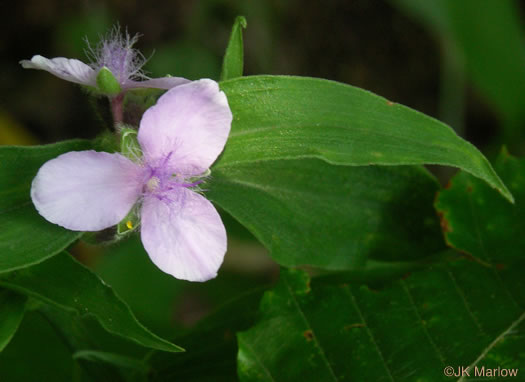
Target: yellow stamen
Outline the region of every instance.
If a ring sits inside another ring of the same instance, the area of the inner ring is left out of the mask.
[[[131,230],[133,228],[133,224],[131,220],[128,220],[126,223],[126,227]]]
[[[149,192],[154,191],[159,185],[160,181],[158,177],[154,176],[150,178],[146,184],[146,187]]]

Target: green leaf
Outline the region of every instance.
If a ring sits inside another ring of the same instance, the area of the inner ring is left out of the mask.
[[[139,235],[132,235],[129,239],[119,241],[115,246],[106,246],[96,267],[96,271],[104,281],[110,284],[117,294],[129,304],[133,312],[141,322],[158,334],[165,338],[172,338],[175,334],[179,335],[191,323],[209,310],[213,311],[242,291],[250,290],[269,282],[267,271],[259,268],[255,273],[250,272],[237,263],[232,267],[237,251],[237,256],[250,255],[249,251],[254,251],[250,245],[239,245],[237,240],[228,240],[228,256],[217,277],[205,283],[190,283],[177,279],[160,271],[152,262],[142,246]],[[174,354],[175,359],[183,355]],[[179,346],[185,347],[177,342]]]
[[[70,244],[81,236],[82,232],[73,232],[48,222],[38,214],[32,203],[30,196],[31,183],[38,170],[45,162],[66,152],[92,149],[94,144],[88,141],[74,140],[51,145],[28,147],[5,146],[0,148],[0,273],[6,272],[36,264],[62,251]]]
[[[140,360],[118,354],[113,353],[90,350],[81,350],[73,353],[73,359],[78,360],[84,360],[94,362],[99,362],[106,363],[119,368],[123,368],[130,369],[138,371],[142,373],[147,373],[149,369],[147,364]]]
[[[54,328],[58,335],[67,346],[70,352],[69,357],[72,358],[75,352],[87,349],[91,350],[116,354],[133,359],[141,359],[149,349],[132,342],[121,337],[110,333],[102,327],[97,318],[92,315],[77,315],[54,305],[40,303],[38,310]],[[125,375],[134,372],[130,369],[118,368],[113,364],[106,362],[94,362],[80,358],[75,359],[76,371],[90,376],[89,381],[100,381],[117,382],[127,380]]]
[[[13,339],[0,355],[0,375],[3,382],[49,381],[56,382],[72,382],[73,361],[69,350],[53,329],[49,322],[45,320],[43,316],[37,312],[28,311],[21,323],[20,327]]]
[[[66,253],[62,253],[40,264],[7,274],[0,278],[0,285],[35,298],[39,300],[78,315],[90,315],[96,318],[102,327],[109,332],[125,338],[146,347],[171,352],[184,351],[180,347],[160,338],[152,333],[138,322],[129,308],[101,279]]]
[[[508,284],[509,293],[519,300],[525,300],[525,279],[522,274],[525,267],[525,207],[525,159],[516,159],[504,151],[495,163],[495,167],[516,197],[516,206],[509,205],[500,199],[496,192],[477,179],[465,173],[459,173],[451,180],[448,189],[441,191],[436,201],[436,208],[440,216],[446,240],[450,246],[472,255],[481,262],[490,266],[501,279],[503,284]]]
[[[239,335],[238,371],[242,382],[287,381],[315,382],[320,381],[445,381],[450,379],[444,375],[444,368],[451,365],[456,371],[460,367],[513,368],[522,370],[525,365],[525,325],[524,300],[517,306],[491,270],[465,259],[439,265],[424,272],[419,272],[382,290],[373,290],[365,286],[331,283],[327,280],[310,280],[307,274],[301,271],[282,271],[280,283],[272,290],[265,293],[260,306],[260,314],[257,325]]]
[[[230,37],[229,41],[223,60],[221,75],[220,77],[221,81],[243,76],[243,64],[244,60],[243,45],[243,40],[242,29],[246,29],[247,25],[246,19],[242,16],[238,16],[235,20]]]
[[[173,354],[162,352],[154,352],[148,357],[148,361],[151,365],[151,382],[171,381],[198,382],[230,382],[238,380],[236,370],[237,345],[235,335],[237,331],[248,329],[255,321],[258,305],[263,292],[262,287],[246,293],[226,303],[216,311],[202,320],[193,328],[183,335],[176,338],[177,343],[182,343],[189,352],[181,354]]]
[[[131,235],[128,239],[120,241],[114,245],[104,247],[104,252],[95,270],[100,277],[112,286],[112,287],[130,306],[135,315],[149,328],[162,335],[172,337],[175,330],[173,316],[176,302],[184,300],[180,293],[188,283],[177,279],[160,271],[151,261],[142,244],[139,235]]]
[[[272,160],[250,163],[242,162],[219,167],[213,170],[207,196],[246,226],[271,252],[271,257],[284,266],[310,265],[333,270],[353,270],[357,273],[368,272],[394,272],[389,266],[402,264],[405,272],[416,263],[428,256],[444,249],[444,245],[438,222],[432,207],[434,196],[439,187],[434,178],[422,168],[413,166],[370,166],[364,167],[334,166],[318,159]]]
[[[520,12],[515,0],[494,0],[484,1],[481,6],[478,0],[433,0],[429,1],[409,0],[396,0],[392,2],[414,15],[416,20],[425,22],[446,44],[452,44],[455,50],[461,53],[466,64],[466,68],[473,82],[503,116],[511,129],[516,129],[507,133],[518,134],[522,131],[522,123],[525,117],[525,52],[523,45],[523,27],[519,16]]]
[[[26,297],[17,293],[6,290],[0,290],[0,308],[1,306],[0,315],[0,352],[3,351],[6,346],[10,341],[16,332],[25,313],[25,309]]]
[[[484,180],[499,191],[511,202],[512,196],[484,156],[473,146],[456,135],[451,128],[435,119],[366,91],[352,86],[321,79],[281,76],[255,76],[238,78],[220,83],[227,96],[234,118],[232,129],[224,153],[214,168],[218,168],[272,159],[318,158],[333,164],[360,166],[373,164],[386,165],[435,164],[458,167]]]

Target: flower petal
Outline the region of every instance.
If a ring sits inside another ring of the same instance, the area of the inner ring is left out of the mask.
[[[47,162],[40,168],[32,183],[31,196],[34,204],[39,213],[47,220],[71,230],[86,231],[98,231],[112,226],[120,222],[128,213],[142,191],[142,169],[131,161],[119,154],[92,151],[69,152]]]
[[[198,175],[208,169],[224,148],[231,127],[232,115],[225,94],[219,90],[218,84],[214,80],[204,79],[173,88],[160,97],[156,105],[148,109],[142,117],[138,134],[138,140],[143,150],[147,163],[154,164],[159,161],[163,161],[168,157],[169,163],[162,162],[173,170],[185,175]]]
[[[65,80],[84,85],[92,86],[96,86],[96,73],[90,66],[78,60],[60,57],[49,59],[39,55],[34,55],[31,60],[23,60],[19,62],[25,69],[38,69],[47,71],[56,76]]]
[[[215,277],[224,257],[227,246],[226,231],[218,213],[212,204],[202,196],[185,188],[179,188],[162,198],[152,195],[145,197],[141,215],[141,236],[142,242],[153,263],[163,271],[177,278],[192,281],[205,281]]]
[[[161,78],[156,78],[140,81],[128,80],[122,85],[123,89],[144,88],[148,88],[165,89],[167,90],[177,86],[191,82],[190,80],[180,77],[165,77]]]

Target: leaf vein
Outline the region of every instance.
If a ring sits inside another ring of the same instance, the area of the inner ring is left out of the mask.
[[[447,270],[447,274],[452,282],[466,309],[471,318],[478,329],[482,334],[486,336],[487,334],[483,329],[479,321],[475,316],[471,309],[471,307],[466,298],[465,294],[452,273],[448,268]]]
[[[263,370],[270,379],[275,382],[275,380],[273,376],[268,369],[260,359],[257,354],[254,350],[252,346],[246,341],[242,340],[242,337],[238,337],[239,342],[241,342],[247,347],[248,347],[251,353],[254,357]]]
[[[443,365],[444,367],[446,364],[446,360],[438,347],[432,338],[427,328],[424,323],[419,310],[404,280],[402,280],[403,289],[407,295],[415,313],[421,323],[421,326],[425,335],[428,339],[430,344],[435,350],[438,357]]]
[[[492,262],[493,260],[486,248],[481,231],[479,224],[479,220],[475,209],[473,205],[472,196],[467,192],[467,198],[473,220],[477,238],[480,248],[486,260],[490,262],[492,271],[505,293],[509,296],[511,300],[519,310],[521,310],[521,306],[516,300],[514,296],[503,281],[500,274],[494,266]]]
[[[313,336],[313,340],[320,353],[321,357],[325,363],[334,381],[339,382],[326,356],[322,347],[321,347],[317,337],[314,332],[312,325],[309,322],[307,318],[301,308],[288,282],[284,278],[284,281],[289,292],[290,296],[302,318],[307,327],[312,331]]]
[[[487,346],[473,363],[469,365],[467,369],[470,369],[478,364],[504,337],[511,333],[513,329],[519,325],[525,318],[525,311],[518,319],[511,323],[511,325],[505,330],[491,343]],[[465,380],[464,376],[463,376],[456,381],[461,382]]]
[[[395,382],[394,378],[387,363],[385,358],[376,341],[372,333],[368,324],[365,319],[359,306],[354,296],[347,285],[344,289],[349,296],[360,318],[365,326],[364,326],[369,337],[383,363],[385,369],[391,381]]]

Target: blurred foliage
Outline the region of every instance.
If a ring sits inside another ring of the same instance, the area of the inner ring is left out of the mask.
[[[497,115],[503,130],[492,144],[497,148],[503,143],[507,143],[514,149],[525,153],[525,96],[525,32],[520,15],[519,3],[515,0],[431,0],[422,2],[418,0],[391,0],[401,8],[414,16],[415,20],[433,32],[441,45],[444,58],[456,62],[456,74],[443,79],[453,82],[462,77],[461,72],[466,72],[472,83]],[[456,92],[463,93],[458,87],[445,82],[442,87],[453,86]],[[441,96],[454,97],[454,93],[445,91]]]
[[[13,113],[13,118],[44,142],[76,137],[92,137],[100,132],[100,125],[87,105],[86,96],[76,87],[42,72],[22,70],[17,61],[39,54],[50,57],[63,56],[85,60],[83,36],[93,44],[117,21],[132,34],[142,33],[138,46],[150,60],[145,69],[152,77],[169,73],[196,78],[205,77],[218,78],[223,53],[236,15],[243,14],[249,20],[250,32],[245,35],[245,74],[293,74],[328,78],[366,88],[395,101],[409,105],[432,115],[436,113],[438,60],[437,47],[422,29],[384,2],[334,0],[326,4],[294,0],[286,2],[272,1],[256,2],[218,0],[208,1],[178,1],[158,3],[108,1],[92,1],[80,3],[65,3],[57,0],[41,3],[36,0],[21,3],[13,2],[4,5],[11,16],[1,27],[7,37],[0,46],[2,75],[0,81],[3,89],[9,90],[11,97],[4,99],[6,109]]]
[[[451,8],[453,1],[439,0],[424,1],[396,0],[372,2],[365,0],[332,0],[326,3],[291,0],[286,2],[225,0],[201,1],[176,1],[159,3],[110,1],[91,1],[71,3],[58,0],[46,1],[31,0],[23,2],[8,2],[3,10],[10,15],[1,26],[4,37],[0,43],[2,74],[0,84],[10,95],[2,98],[2,107],[11,112],[13,130],[26,130],[43,143],[76,137],[92,137],[100,132],[100,125],[87,105],[85,94],[72,85],[35,71],[24,71],[17,62],[38,53],[49,57],[62,56],[86,59],[84,37],[93,45],[116,21],[131,34],[142,33],[138,46],[150,60],[145,69],[153,77],[169,73],[195,78],[218,78],[222,56],[235,15],[242,14],[250,21],[250,31],[245,37],[245,74],[292,74],[327,78],[362,87],[431,115],[442,117],[460,130],[463,123],[468,140],[480,145],[492,144],[497,137],[512,137],[524,130],[521,98],[514,95],[523,85],[523,79],[515,81],[511,74],[523,72],[523,31],[521,2],[509,0],[483,0],[480,7],[477,1],[463,1]],[[465,64],[473,76],[478,93],[463,83],[461,73]],[[501,95],[497,88],[502,79],[501,89],[509,89],[514,96]],[[499,76],[485,76],[486,70],[498,69]],[[466,19],[478,34],[468,34]],[[477,10],[471,18],[465,16],[470,8]],[[0,135],[0,144],[13,143]],[[497,106],[486,108],[485,99]],[[502,109],[508,116],[500,119]],[[30,143],[21,137],[20,144]]]
[[[205,283],[190,283],[176,279],[159,271],[150,260],[137,235],[127,240],[122,241],[115,246],[106,247],[102,254],[96,267],[98,274],[117,291],[122,298],[129,303],[133,311],[146,326],[166,338],[173,338],[175,334],[182,329],[192,325],[211,311],[241,292],[267,284],[273,279],[271,268],[260,266],[258,274],[249,273],[247,274],[239,273],[238,268],[228,267],[228,262],[233,261],[241,256],[250,256],[246,253],[236,254],[236,247],[239,242],[229,238],[229,251],[225,259],[226,265],[220,270],[217,278]],[[253,250],[253,245],[247,249]],[[266,269],[266,274],[260,270]]]
[[[4,377],[8,376],[10,382],[25,382],[33,380],[36,374],[41,382],[64,381],[71,381],[74,365],[69,348],[57,334],[52,326],[40,312],[29,312],[25,316],[19,329],[14,338],[6,349],[0,355],[0,374]],[[31,342],[31,346],[26,345]]]

